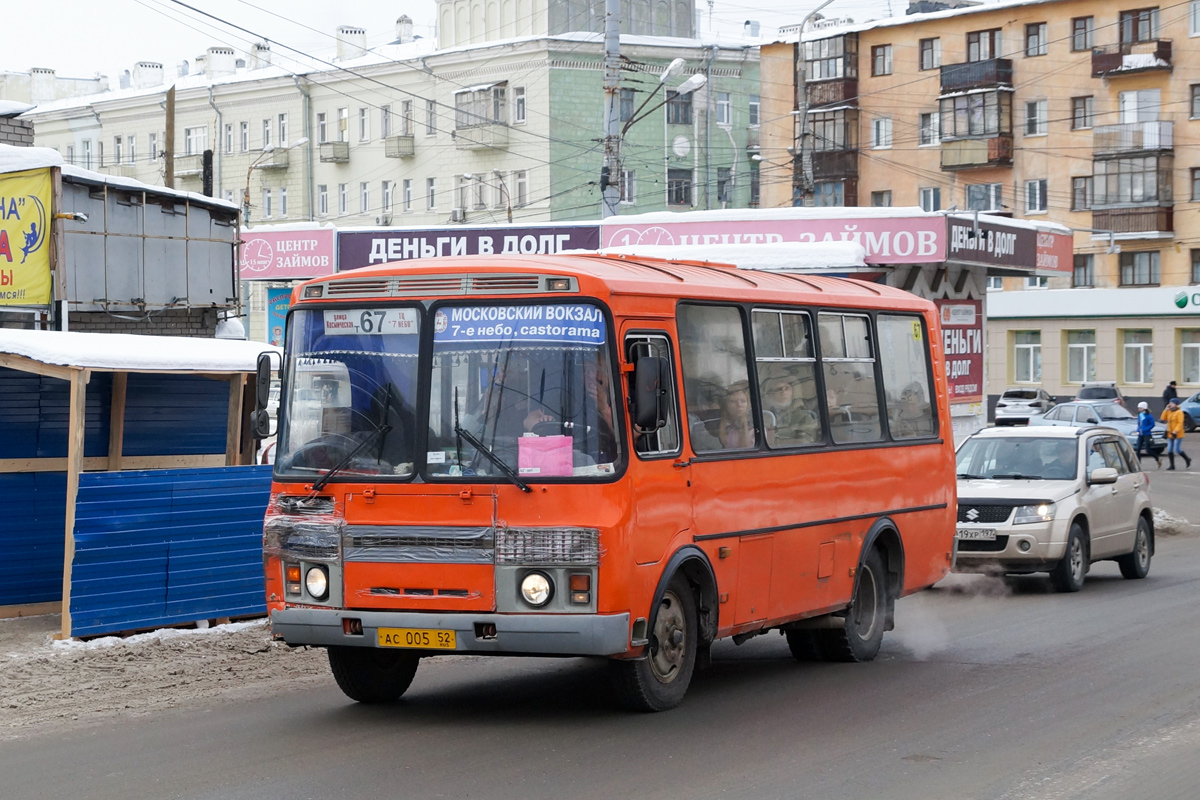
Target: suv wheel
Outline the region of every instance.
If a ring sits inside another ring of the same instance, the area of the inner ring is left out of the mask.
[[[1073,522],[1070,530],[1067,542],[1066,550],[1062,559],[1050,572],[1050,579],[1055,589],[1060,592],[1077,592],[1083,587],[1088,561],[1087,547],[1083,530],[1078,522]]]
[[[1133,551],[1116,559],[1123,577],[1127,579],[1140,579],[1145,578],[1149,571],[1152,552],[1150,536],[1150,527],[1145,517],[1139,517]]]

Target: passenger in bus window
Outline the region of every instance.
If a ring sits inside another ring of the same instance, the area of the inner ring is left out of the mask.
[[[756,438],[751,409],[748,381],[739,381],[729,386],[720,403],[721,415],[718,430],[718,437],[724,449],[748,449],[756,446]]]
[[[904,387],[901,393],[895,419],[892,424],[892,435],[898,438],[908,438],[925,435],[932,433],[931,409],[928,401],[925,397],[922,385],[914,380]]]
[[[585,362],[583,369],[583,379],[587,403],[584,416],[586,426],[596,425],[597,433],[597,444],[596,463],[611,463],[617,460],[618,446],[613,415],[611,384],[611,376],[601,352],[598,360]]]
[[[769,378],[763,382],[764,421],[768,444],[774,447],[784,447],[792,445],[817,442],[819,428],[816,417],[810,412],[796,396],[794,379],[789,375]]]

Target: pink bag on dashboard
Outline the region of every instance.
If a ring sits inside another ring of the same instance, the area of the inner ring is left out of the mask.
[[[518,439],[518,472],[522,475],[557,476],[573,476],[573,445],[571,436],[556,435],[554,436],[524,436]]]

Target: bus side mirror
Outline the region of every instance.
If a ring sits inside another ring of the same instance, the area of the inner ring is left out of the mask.
[[[256,379],[255,394],[256,406],[251,415],[251,425],[256,438],[266,438],[272,435],[270,415],[267,410],[270,398],[270,388],[274,352],[262,352],[258,357],[256,367]]]
[[[670,379],[667,359],[658,357],[644,356],[637,359],[634,372],[633,414],[635,427],[641,432],[654,431],[666,424],[666,410],[664,404]]]

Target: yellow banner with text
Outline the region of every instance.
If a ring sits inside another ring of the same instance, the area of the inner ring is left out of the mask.
[[[50,233],[52,185],[50,168],[0,174],[0,306],[45,306],[51,303]]]

